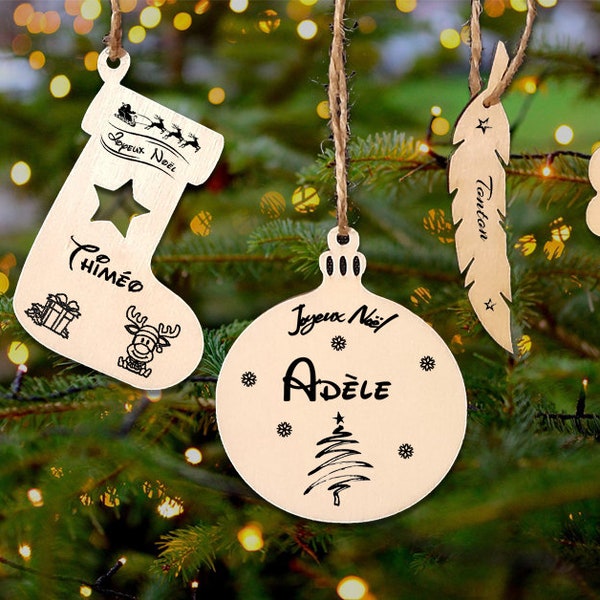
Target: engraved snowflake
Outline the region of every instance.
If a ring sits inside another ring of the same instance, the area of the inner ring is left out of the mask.
[[[425,371],[431,371],[434,369],[435,365],[435,359],[428,355],[423,357],[422,357],[420,361],[420,368]]]
[[[251,387],[255,385],[257,381],[257,377],[256,377],[255,373],[251,372],[252,371],[247,371],[242,374],[241,379],[241,383],[246,387]]]
[[[398,451],[399,456],[404,459],[408,459],[412,457],[414,453],[414,449],[413,446],[407,443],[404,443],[399,446]]]
[[[292,427],[290,423],[285,421],[280,423],[277,426],[277,433],[280,437],[285,438],[290,436],[292,432]]]
[[[334,336],[331,341],[331,346],[334,350],[339,351],[344,350],[347,344],[347,343],[346,339],[342,336]]]

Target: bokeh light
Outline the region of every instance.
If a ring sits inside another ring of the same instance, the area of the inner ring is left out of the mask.
[[[460,45],[461,41],[460,35],[458,31],[452,28],[448,28],[441,31],[439,39],[442,46],[447,49],[455,49]]]
[[[97,68],[98,52],[94,51],[90,51],[85,54],[84,59],[84,67],[89,71],[95,71]]]
[[[119,3],[120,10],[122,13],[126,13],[131,12],[137,7],[137,0],[120,0]]]
[[[45,23],[43,29],[43,33],[48,34],[52,34],[56,32],[60,28],[61,22],[60,14],[56,11],[47,11],[45,14]]]
[[[208,236],[211,231],[211,227],[212,215],[210,212],[202,210],[197,214],[193,217],[190,223],[190,228],[194,234],[204,237]]]
[[[317,24],[313,21],[309,19],[305,19],[298,24],[297,29],[298,34],[301,39],[308,40],[312,39],[316,36],[318,29]]]
[[[433,105],[430,110],[430,114],[435,117],[437,117],[441,116],[442,112],[441,106]]]
[[[210,89],[208,93],[208,100],[211,104],[216,105],[222,104],[225,100],[226,96],[224,88],[219,87],[215,87]]]
[[[179,12],[174,16],[173,21],[173,25],[175,29],[179,31],[183,31],[188,30],[192,23],[192,18],[190,14],[186,12]]]
[[[128,33],[128,38],[131,43],[136,44],[143,42],[146,37],[146,29],[140,25],[136,25],[131,27]]]
[[[259,17],[258,24],[258,29],[264,33],[269,34],[276,30],[280,26],[281,20],[278,14],[274,9],[268,9],[263,11]]]
[[[65,0],[64,3],[65,12],[71,16],[76,16],[80,14],[80,8],[84,0]]]
[[[523,256],[528,256],[533,253],[536,249],[537,245],[537,241],[534,234],[526,234],[521,236],[518,240],[514,245],[515,249],[519,250]]]
[[[247,10],[249,4],[248,0],[230,0],[229,5],[230,10],[231,10],[236,13],[242,13]]]
[[[448,120],[443,117],[437,117],[432,120],[431,125],[431,129],[434,134],[441,136],[445,135],[449,132],[450,128],[450,124]]]
[[[185,454],[184,454],[187,462],[193,465],[201,464],[202,459],[202,455],[201,451],[197,448],[193,447],[186,448]]]
[[[29,560],[31,556],[32,552],[31,548],[28,544],[24,543],[19,546],[18,551],[19,555],[26,560]]]
[[[10,285],[10,281],[8,277],[5,273],[0,272],[0,295],[1,295],[5,294],[8,290]]]
[[[250,523],[237,532],[237,536],[238,540],[244,549],[249,552],[253,552],[261,550],[264,546],[264,542],[262,534],[262,529],[258,523]]]
[[[557,5],[557,0],[537,0],[538,4],[543,7],[545,8],[549,8],[553,7]]]
[[[573,141],[574,135],[573,129],[569,125],[563,124],[556,128],[554,135],[556,142],[562,145],[568,145]]]
[[[314,212],[321,202],[317,191],[314,187],[308,186],[300,186],[295,189],[292,195],[292,204],[295,210],[301,214],[305,214]]]
[[[28,499],[34,507],[42,507],[44,504],[42,492],[37,488],[30,488],[27,493],[27,497]]]
[[[146,396],[149,401],[155,403],[155,402],[159,402],[162,398],[162,391],[160,390],[150,390],[146,391]]]
[[[30,54],[29,59],[29,63],[32,69],[37,70],[42,69],[46,62],[46,58],[43,52],[36,50]]]
[[[11,169],[10,173],[10,177],[12,181],[15,185],[24,185],[30,180],[31,176],[31,169],[27,162],[19,161],[14,163]]]
[[[11,45],[13,51],[15,55],[24,55],[28,54],[31,49],[32,45],[32,40],[28,35],[24,34],[17,34],[13,39]]]
[[[162,16],[161,10],[157,7],[153,6],[146,6],[141,12],[139,18],[140,24],[146,28],[153,28],[159,25],[161,20]]]
[[[82,597],[87,598],[91,597],[93,592],[93,591],[89,586],[85,585],[81,585],[80,588],[79,592]]]
[[[368,592],[368,585],[364,580],[356,576],[346,576],[339,582],[336,590],[339,597],[343,600],[361,600],[365,598]]]
[[[527,10],[527,0],[510,0],[510,5],[512,9],[518,12],[526,12]]]
[[[171,498],[167,496],[161,503],[157,508],[157,512],[163,517],[167,519],[173,518],[180,515],[184,512],[184,508],[182,503],[177,499]]]
[[[358,28],[361,33],[365,34],[369,34],[376,30],[377,26],[377,22],[374,18],[369,15],[361,15],[358,20]]]
[[[487,15],[493,18],[499,17],[503,15],[505,11],[505,0],[485,0],[484,5],[484,10]]]
[[[100,15],[102,11],[102,7],[99,0],[84,0],[80,8],[80,13],[83,18],[89,20],[93,20],[97,19]]]
[[[282,194],[276,191],[271,191],[266,193],[261,197],[260,206],[261,213],[272,219],[278,218],[285,212],[286,202]]]
[[[69,93],[71,89],[71,83],[67,76],[63,74],[61,74],[53,77],[50,82],[49,89],[52,96],[59,99],[66,97]]]
[[[76,33],[80,35],[85,35],[91,32],[94,26],[94,22],[90,20],[84,18],[79,14],[74,20],[73,24],[73,28]]]
[[[322,100],[324,101],[319,102],[316,108],[317,115],[321,118],[324,119],[330,119],[329,102],[326,100]]]
[[[13,19],[14,23],[18,26],[26,26],[32,18],[35,11],[30,3],[23,3],[18,5],[15,9],[13,13]]]
[[[396,0],[396,5],[397,9],[401,12],[408,13],[414,11],[417,5],[417,0]]]
[[[521,83],[523,91],[528,94],[535,94],[538,88],[537,83],[535,78],[531,77],[527,77],[522,79]]]
[[[204,14],[208,11],[210,7],[210,3],[209,0],[199,0],[195,5],[194,10],[195,14],[200,14],[198,15]]]

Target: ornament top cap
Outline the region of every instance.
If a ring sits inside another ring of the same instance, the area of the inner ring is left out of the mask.
[[[337,226],[329,231],[327,238],[329,250],[321,254],[319,261],[320,268],[323,274],[324,280],[349,281],[347,282],[360,281],[366,267],[366,260],[363,254],[358,252],[359,240],[359,235],[354,229],[349,228],[347,236],[340,236]]]
[[[118,84],[125,76],[130,66],[131,61],[129,55],[125,50],[118,60],[119,62],[117,67],[110,67],[108,63],[110,48],[106,48],[98,55],[97,68],[100,76],[105,83],[114,83]]]

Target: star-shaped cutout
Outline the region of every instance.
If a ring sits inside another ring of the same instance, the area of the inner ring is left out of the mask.
[[[485,303],[485,309],[493,311],[496,304],[493,302],[491,298],[486,302]]]
[[[482,133],[485,134],[487,129],[489,129],[493,127],[488,125],[489,119],[489,117],[483,120],[478,118],[479,123],[476,127],[477,129],[481,129]]]
[[[344,418],[338,411],[337,416],[332,418],[336,420],[336,424],[338,424],[338,425],[343,422]]]
[[[99,201],[99,207],[92,217],[91,221],[109,221],[116,227],[123,237],[126,237],[128,228],[131,221],[135,217],[149,212],[147,209],[135,201],[133,194],[132,180],[130,180],[123,185],[115,190],[110,190],[97,185],[94,185]]]

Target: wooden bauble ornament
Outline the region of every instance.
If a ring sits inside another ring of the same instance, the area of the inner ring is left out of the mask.
[[[595,235],[600,236],[600,149],[596,149],[593,153],[588,168],[589,176],[589,180],[596,193],[589,203],[586,210],[586,222],[588,227]]]
[[[15,291],[14,306],[16,316],[31,336],[53,351],[140,389],[161,389],[174,385],[189,375],[197,366],[203,351],[202,331],[194,312],[175,294],[156,280],[151,271],[152,255],[187,184],[199,185],[211,174],[222,151],[224,141],[221,135],[121,85],[131,62],[126,52],[114,70],[107,63],[107,48],[98,57],[98,70],[104,84],[85,114],[81,127],[91,136],[59,193],[30,251]],[[149,212],[131,218],[125,237],[110,221],[93,219],[99,207],[98,189],[117,190],[128,184],[135,201]]]
[[[456,460],[466,429],[466,397],[461,373],[448,347],[431,327],[407,309],[366,290],[360,281],[367,262],[358,250],[359,236],[352,228],[346,238],[338,238],[337,227],[328,234],[329,250],[319,258],[324,282],[314,291],[286,300],[260,316],[236,340],[224,362],[217,385],[216,399],[218,427],[226,452],[240,475],[253,489],[271,503],[291,513],[314,520],[341,523],[364,522],[390,516],[418,502],[438,485]]]
[[[506,178],[504,164],[508,164],[510,157],[510,129],[508,120],[500,102],[486,107],[485,102],[506,71],[509,59],[504,44],[498,43],[487,88],[474,98],[460,116],[456,125],[453,143],[460,144],[450,159],[448,178],[450,193],[456,192],[452,205],[453,220],[456,226],[455,242],[459,267],[464,276],[470,302],[479,320],[494,340],[509,352],[513,352],[510,318],[511,285],[506,236],[503,224],[506,212]]]

